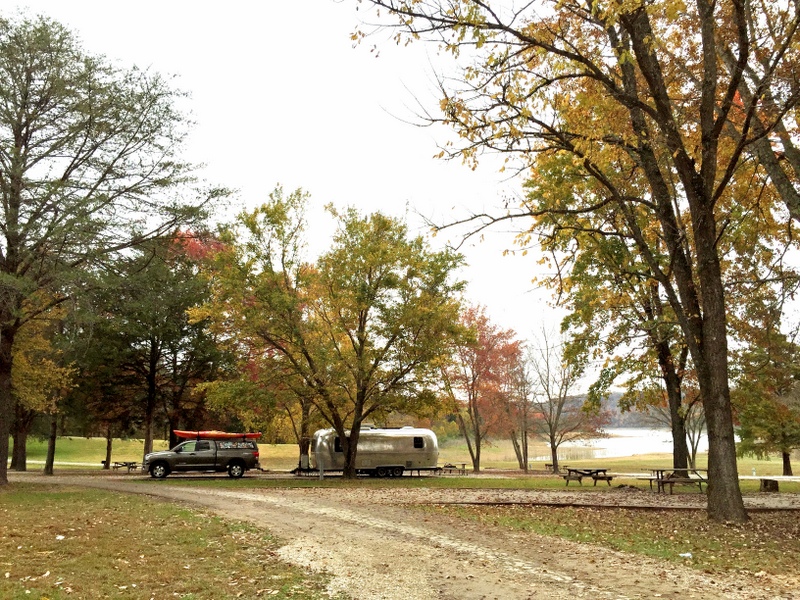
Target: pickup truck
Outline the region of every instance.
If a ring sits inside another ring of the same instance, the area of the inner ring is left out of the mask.
[[[259,451],[256,442],[251,439],[226,439],[222,440],[206,439],[198,439],[182,442],[170,450],[150,453],[145,456],[142,468],[154,478],[164,478],[172,472],[201,471],[227,472],[231,478],[241,478],[248,469],[258,468]]]

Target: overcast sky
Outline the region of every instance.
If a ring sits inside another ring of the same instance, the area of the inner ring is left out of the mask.
[[[421,106],[434,111],[438,105],[434,74],[442,64],[434,49],[421,44],[397,48],[385,32],[354,48],[350,36],[364,13],[355,0],[273,0],[209,3],[174,0],[123,2],[104,0],[26,0],[15,6],[29,15],[46,14],[76,31],[87,49],[128,67],[134,65],[175,76],[175,86],[192,94],[189,104],[195,124],[188,149],[190,161],[206,164],[202,176],[210,183],[235,188],[239,206],[255,207],[279,183],[288,191],[300,187],[309,192],[315,205],[357,206],[364,213],[379,211],[406,218],[412,230],[423,231],[418,213],[445,223],[484,210],[496,212],[504,197],[519,194],[521,181],[509,181],[488,163],[474,172],[457,162],[433,159],[450,131],[412,125]],[[464,272],[470,302],[486,305],[493,321],[525,338],[556,320],[545,304],[547,295],[530,284],[536,268],[537,256],[502,256],[502,250],[513,247],[513,235],[498,230],[461,247],[470,265]],[[457,240],[457,234],[439,235],[434,243]]]

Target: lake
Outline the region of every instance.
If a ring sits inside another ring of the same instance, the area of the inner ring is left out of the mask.
[[[671,454],[673,450],[671,432],[665,429],[631,428],[610,428],[605,430],[607,437],[594,440],[575,442],[564,442],[559,449],[559,460],[574,460],[631,456],[643,454],[664,453]],[[708,448],[707,436],[703,435],[697,451],[701,453],[707,452]],[[549,460],[550,456],[543,456],[532,460]]]

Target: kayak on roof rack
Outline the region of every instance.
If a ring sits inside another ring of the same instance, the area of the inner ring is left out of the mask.
[[[176,437],[188,439],[214,439],[218,440],[231,439],[257,439],[262,436],[261,432],[243,433],[237,433],[218,431],[216,430],[202,431],[173,430]]]

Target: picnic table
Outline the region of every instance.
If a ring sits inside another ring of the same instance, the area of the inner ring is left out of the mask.
[[[653,488],[653,483],[656,482],[656,491],[660,493],[666,493],[666,488],[668,485],[672,495],[674,490],[674,485],[697,485],[702,493],[703,483],[707,484],[708,480],[706,474],[708,469],[692,468],[678,468],[670,467],[668,468],[651,468],[650,470],[653,476],[649,478],[651,491]]]
[[[441,472],[451,474],[467,475],[466,463],[460,463],[460,467],[455,464],[449,463],[441,467]]]
[[[123,468],[127,469],[128,473],[138,468],[138,463],[134,461],[116,461],[112,463],[112,469],[117,470]]]
[[[555,471],[552,463],[545,463],[545,470],[555,473],[557,471]],[[559,468],[562,469],[568,469],[568,466],[565,464],[559,464]]]
[[[561,477],[565,479],[565,485],[568,485],[570,481],[577,481],[581,486],[583,477],[591,477],[593,480],[593,484],[595,487],[598,481],[606,481],[610,487],[613,476],[607,474],[607,468],[566,468],[567,473]]]

